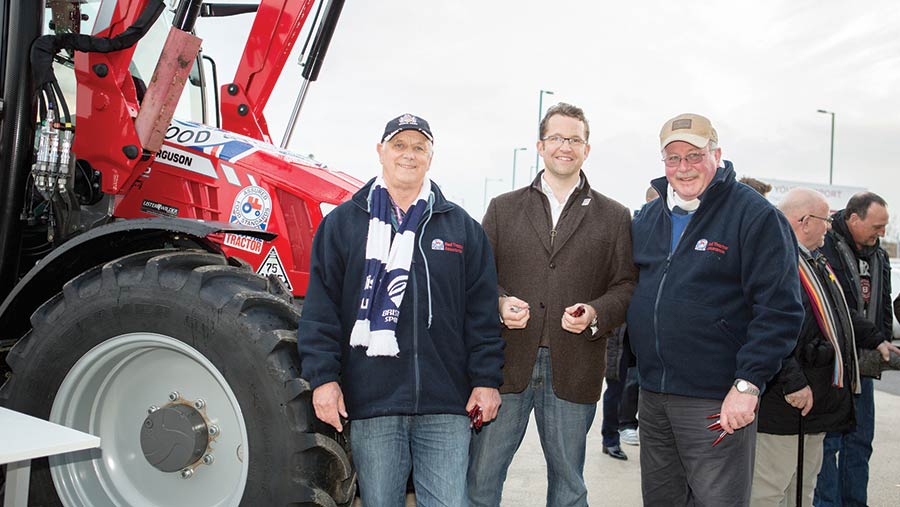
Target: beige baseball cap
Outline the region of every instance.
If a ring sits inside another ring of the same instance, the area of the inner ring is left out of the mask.
[[[665,122],[660,132],[660,137],[661,149],[663,149],[669,144],[675,141],[683,141],[699,148],[704,148],[711,141],[718,144],[718,139],[716,131],[712,126],[710,120],[703,116],[696,114],[686,113],[677,116]]]

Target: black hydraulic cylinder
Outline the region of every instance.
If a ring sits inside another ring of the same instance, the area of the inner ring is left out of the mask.
[[[2,195],[0,202],[0,295],[7,295],[17,281],[22,230],[20,218],[25,197],[26,179],[31,167],[34,139],[34,126],[36,115],[36,106],[32,92],[32,81],[29,66],[30,47],[33,40],[39,36],[43,11],[43,3],[32,0],[10,0],[8,7],[3,45],[5,53],[1,73],[3,82],[2,97],[3,115],[0,121],[0,191]]]
[[[202,0],[182,0],[178,6],[172,25],[176,28],[186,32],[192,32],[200,12]]]
[[[309,81],[315,81],[321,69],[322,64],[343,7],[344,0],[330,0],[319,30],[314,40],[312,48],[304,65],[302,76]]]
[[[232,16],[241,14],[257,12],[259,5],[257,4],[233,4],[211,3],[203,3],[200,13],[200,17],[221,17]]]

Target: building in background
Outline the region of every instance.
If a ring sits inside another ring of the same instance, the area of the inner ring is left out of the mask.
[[[796,187],[807,187],[822,193],[828,202],[832,213],[844,208],[851,196],[856,193],[869,190],[868,188],[851,186],[831,185],[818,183],[771,179],[763,180],[773,187],[766,197],[772,203],[777,206],[786,193]],[[892,259],[900,258],[900,245],[898,245],[898,238],[895,232],[898,224],[891,224],[888,229],[888,234],[881,240],[881,245]],[[892,204],[900,210],[900,203],[889,203],[887,207],[890,211]],[[896,219],[892,216],[892,222]]]

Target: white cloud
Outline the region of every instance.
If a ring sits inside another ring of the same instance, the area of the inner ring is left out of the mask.
[[[869,187],[900,207],[900,188],[895,167],[900,159],[900,96],[900,41],[895,34],[900,22],[900,3],[884,0],[855,4],[834,1],[682,2],[647,0],[632,2],[535,1],[429,2],[424,1],[347,2],[318,82],[312,86],[291,147],[365,180],[379,170],[374,147],[387,119],[408,110],[430,120],[437,136],[432,178],[480,219],[485,178],[504,178],[504,183],[489,182],[488,191],[494,194],[510,188],[513,147],[528,146],[518,157],[518,186],[525,185],[528,166],[533,165],[539,89],[553,90],[544,105],[561,99],[583,106],[591,122],[593,152],[584,166],[594,187],[631,207],[640,205],[648,180],[663,173],[657,146],[658,127],[668,118],[685,110],[707,114],[718,128],[724,152],[742,176],[827,182],[831,117],[815,112],[819,108],[836,111],[835,184]],[[273,136],[279,140],[299,82],[299,70],[290,66],[266,109]],[[205,35],[201,19],[200,36],[207,36],[206,50],[218,55],[221,83],[231,79],[222,45],[235,52],[238,29],[217,31]]]

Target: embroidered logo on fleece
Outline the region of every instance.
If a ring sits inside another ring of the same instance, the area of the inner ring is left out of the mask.
[[[697,251],[713,252],[724,256],[730,248],[726,245],[715,241],[710,241],[706,239],[700,239],[696,244],[694,248]]]
[[[432,241],[431,246],[433,250],[446,251],[456,253],[463,253],[464,247],[462,244],[446,241],[437,238]]]

